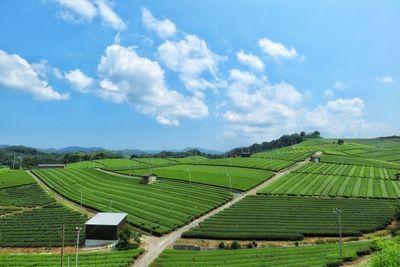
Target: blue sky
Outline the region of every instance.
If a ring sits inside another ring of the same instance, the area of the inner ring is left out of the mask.
[[[108,148],[170,149],[197,146],[222,150],[272,139],[287,133],[318,130],[326,137],[364,137],[399,134],[400,56],[400,1],[253,1],[155,1],[53,0],[33,1],[0,1],[0,136],[0,144],[20,144],[43,148],[74,145],[87,146],[102,146]]]

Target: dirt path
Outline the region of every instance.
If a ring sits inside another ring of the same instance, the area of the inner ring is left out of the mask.
[[[96,212],[96,211],[88,209],[89,208],[82,207],[78,204],[65,198],[60,194],[59,194],[50,188],[43,182],[33,173],[29,170],[26,172],[29,173],[35,180],[41,188],[53,198],[59,202],[73,209],[90,217],[92,217]]]
[[[225,209],[230,207],[247,196],[251,195],[255,195],[259,190],[275,181],[287,173],[297,169],[302,166],[308,162],[309,162],[310,157],[305,160],[297,163],[285,169],[278,172],[272,177],[264,182],[253,188],[241,194],[236,198],[235,198],[223,205],[218,208],[213,210],[199,218],[180,228],[162,237],[146,236],[142,239],[145,244],[145,252],[134,262],[133,267],[146,267],[150,265],[165,249],[172,245],[176,240],[180,238],[183,233],[197,226],[202,222]]]

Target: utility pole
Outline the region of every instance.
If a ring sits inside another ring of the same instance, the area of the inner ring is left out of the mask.
[[[62,244],[61,249],[61,267],[63,267],[64,250],[64,236],[65,230],[65,226],[63,223],[62,228],[62,239],[61,246]]]
[[[76,253],[75,266],[77,267],[78,266],[78,262],[79,246],[79,239],[81,228],[77,226],[76,225],[77,235],[76,251]]]
[[[340,253],[340,257],[342,257],[342,225],[341,218],[342,210],[338,208],[335,208],[333,212],[338,216],[339,230],[339,237]]]
[[[231,177],[230,174],[227,174],[227,177],[229,177],[230,191],[231,193],[232,191]]]
[[[13,161],[12,168],[14,171],[15,163],[15,156],[14,154]]]
[[[80,193],[80,203],[82,209],[82,194],[83,196],[82,192],[82,188],[80,191],[81,195]]]
[[[109,196],[109,210],[111,213],[112,206],[112,202],[110,194]]]

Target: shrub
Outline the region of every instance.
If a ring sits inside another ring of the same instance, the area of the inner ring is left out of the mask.
[[[240,244],[236,241],[233,241],[230,246],[231,249],[239,249],[240,248]]]
[[[140,235],[137,231],[133,231],[131,226],[129,224],[125,224],[118,234],[118,242],[116,246],[117,250],[127,250],[131,249],[136,248],[139,246],[140,242]],[[131,243],[131,239],[133,239],[133,243]]]
[[[226,247],[225,242],[221,241],[218,246],[218,248],[223,249],[227,248]]]

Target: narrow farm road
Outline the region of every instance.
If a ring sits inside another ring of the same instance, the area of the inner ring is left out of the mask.
[[[305,159],[305,160],[292,165],[285,169],[278,172],[271,178],[246,192],[242,193],[239,197],[235,198],[218,208],[213,210],[199,218],[180,228],[164,236],[160,237],[149,236],[145,236],[143,241],[146,243],[145,252],[134,262],[133,267],[146,267],[150,265],[165,249],[172,245],[176,240],[180,238],[183,233],[197,226],[202,222],[225,209],[230,207],[244,198],[250,195],[255,195],[259,190],[275,181],[287,173],[295,170],[299,168],[308,162],[309,162],[310,158]]]

